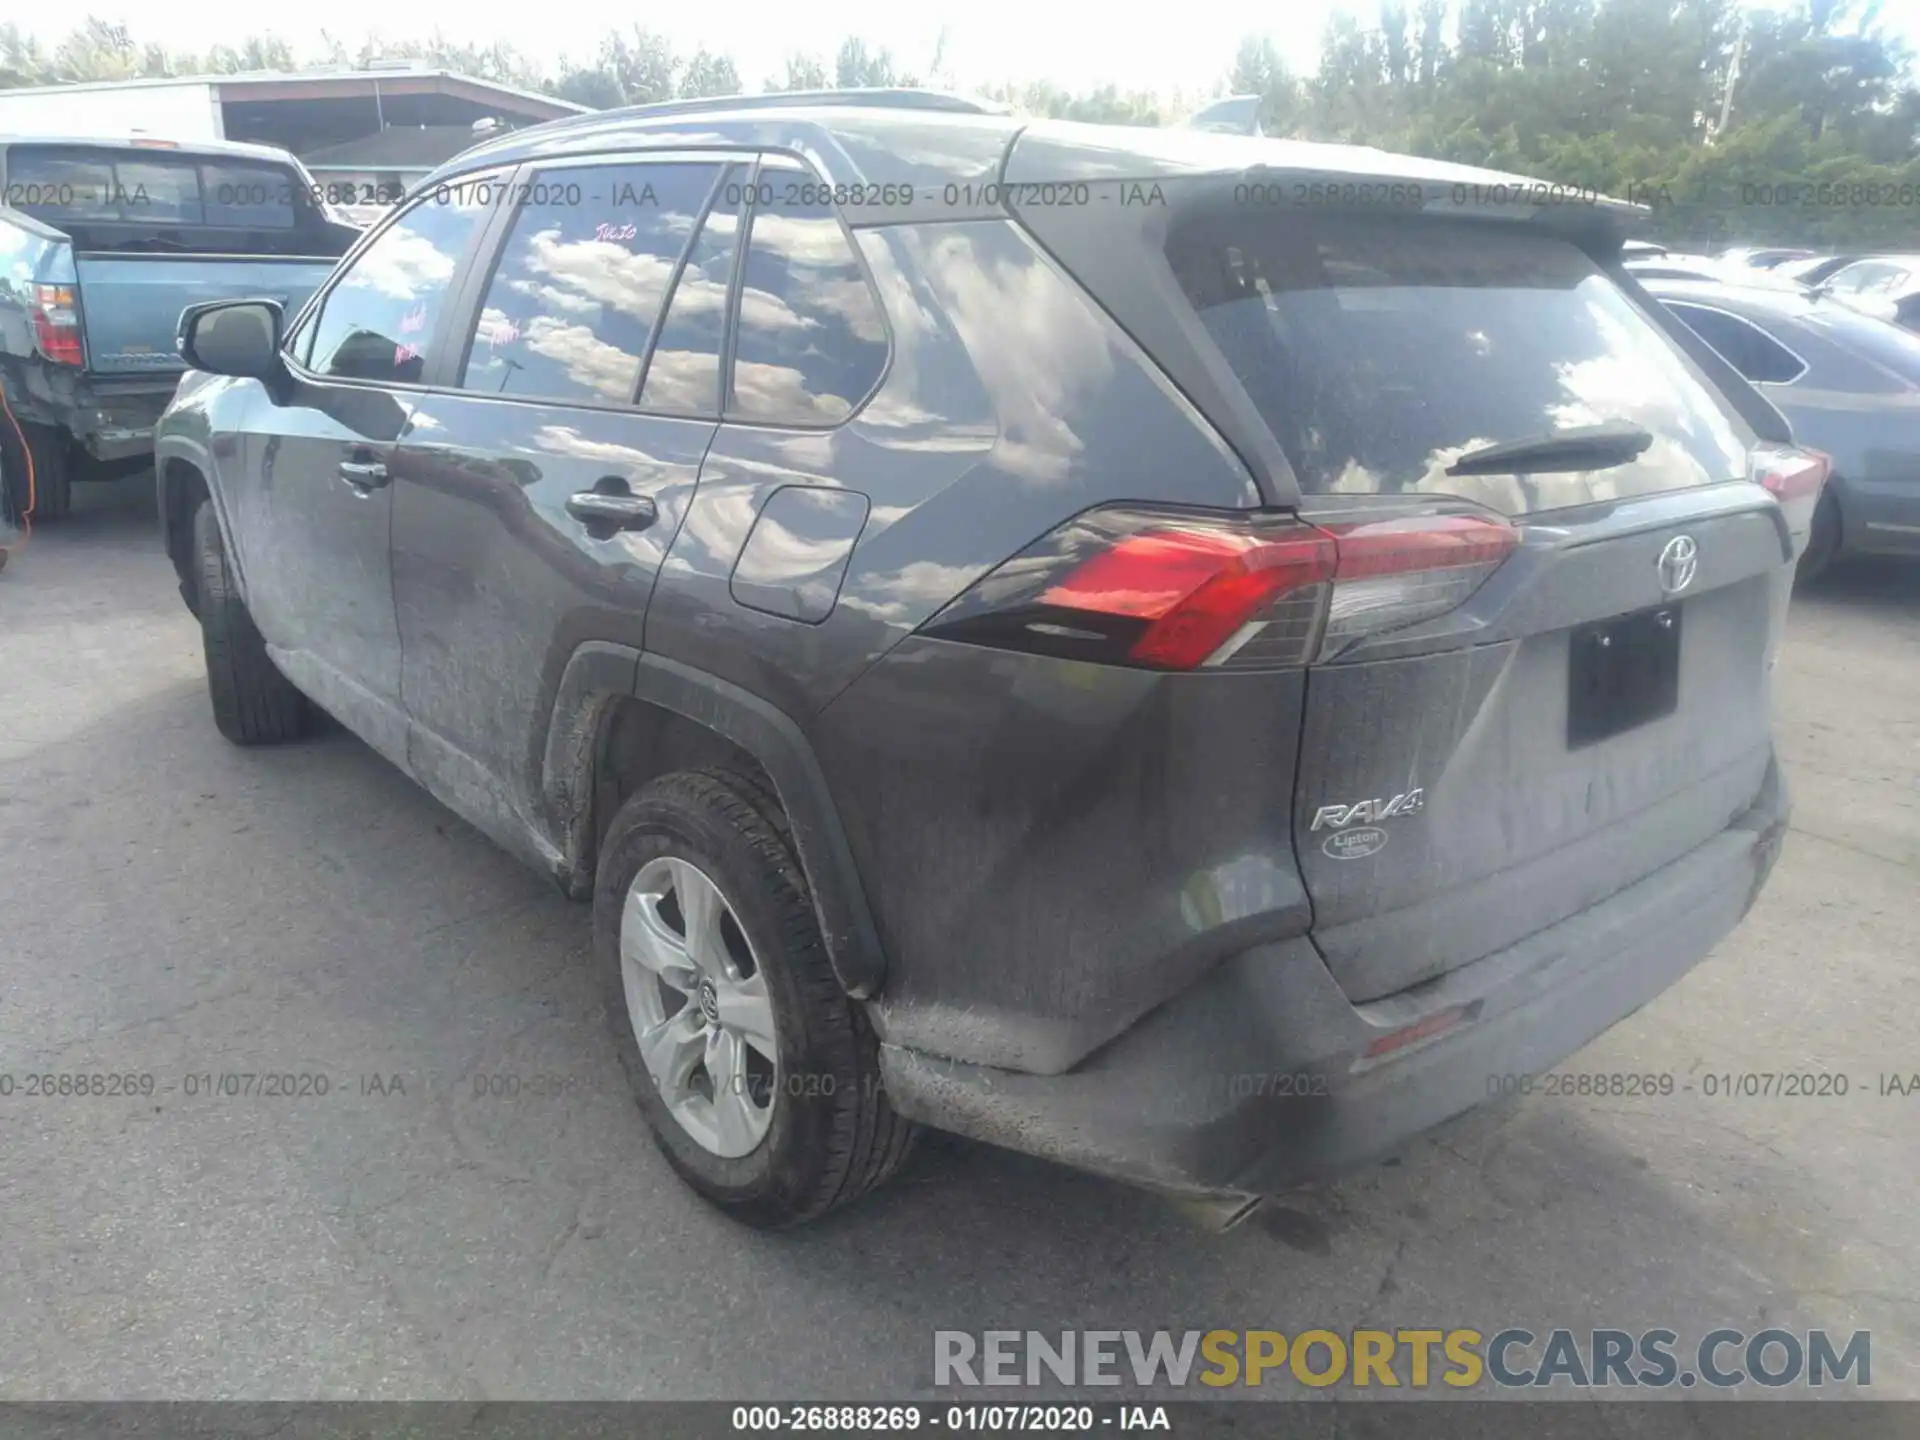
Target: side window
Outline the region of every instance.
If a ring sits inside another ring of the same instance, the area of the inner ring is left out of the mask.
[[[733,367],[726,412],[730,417],[767,423],[806,426],[830,425],[845,419],[877,383],[887,363],[888,343],[880,308],[829,201],[803,172],[763,169],[750,221],[741,290]]]
[[[641,407],[665,413],[713,416],[719,413],[720,366],[728,300],[737,249],[741,212],[749,193],[744,166],[729,167],[677,281],[647,369],[640,400]]]
[[[1831,288],[1848,294],[1870,289],[1889,277],[1893,270],[1882,262],[1856,264],[1846,267],[1831,280]]]
[[[1750,322],[1715,310],[1675,303],[1670,308],[1748,381],[1754,383],[1787,383],[1797,378],[1807,367],[1793,353]]]
[[[539,171],[531,181],[486,292],[460,381],[464,389],[496,394],[628,404],[633,401],[647,344],[675,268],[719,173],[718,164],[624,164]]]
[[[444,191],[445,201],[429,195],[381,233],[351,263],[324,298],[317,317],[296,340],[294,351],[315,374],[387,383],[417,383],[424,373],[439,311],[446,300],[464,251],[487,211],[480,204],[464,203],[460,188]]]

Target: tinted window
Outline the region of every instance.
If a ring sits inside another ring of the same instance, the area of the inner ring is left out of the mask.
[[[529,186],[529,202],[520,210],[490,282],[464,369],[463,387],[497,394],[632,403],[648,338],[661,309],[672,274],[719,172],[718,165],[637,165],[541,171]]]
[[[1744,428],[1673,342],[1573,245],[1518,226],[1324,213],[1261,217],[1237,210],[1200,214],[1174,231],[1166,251],[1180,285],[1310,493],[1463,495],[1510,512],[1548,509],[1608,497],[1720,482],[1744,473]],[[1655,442],[1635,460],[1594,472],[1450,476],[1452,461],[1482,446],[1618,419],[1651,431]]]
[[[750,225],[739,305],[728,414],[755,421],[801,425],[833,424],[845,418],[876,384],[886,365],[887,339],[879,308],[830,203],[792,204],[787,180],[803,179],[797,172],[763,170]]]
[[[260,166],[228,164],[204,164],[200,166],[201,192],[207,226],[250,229],[292,229],[296,223],[296,177],[293,172]]]
[[[100,222],[242,229],[292,229],[297,222],[295,173],[270,166],[157,156],[142,152],[65,151],[14,147],[8,158],[7,203],[51,222]]]
[[[116,180],[113,158],[96,152],[81,153],[15,148],[7,156],[6,204],[51,222],[90,220],[113,222],[128,218],[128,193]]]
[[[742,207],[748,194],[742,167],[730,167],[673,290],[658,341],[648,365],[641,397],[643,407],[668,413],[711,415],[718,414],[720,356]]]
[[[435,324],[468,242],[486,211],[471,203],[443,203],[430,197],[408,211],[359,254],[328,293],[299,350],[310,368],[321,375],[394,383],[418,383],[426,367]]]
[[[1807,368],[1798,357],[1755,325],[1741,318],[1708,308],[1674,303],[1668,307],[1682,319],[1744,378],[1753,383],[1787,383],[1797,378]]]

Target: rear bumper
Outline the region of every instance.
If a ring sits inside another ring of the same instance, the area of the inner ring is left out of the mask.
[[[66,423],[78,446],[99,461],[110,462],[138,457],[151,458],[155,425],[173,396],[175,385],[171,379],[163,384],[146,383],[123,389],[101,386],[91,389]]]
[[[101,379],[81,371],[15,356],[5,368],[4,383],[9,404],[18,420],[44,425],[66,433],[79,449],[102,463],[151,457],[155,425],[175,394],[179,376],[137,377],[127,380]]]
[[[927,1124],[1123,1179],[1180,1192],[1259,1194],[1365,1165],[1498,1092],[1500,1077],[1540,1074],[1660,994],[1708,954],[1749,909],[1777,858],[1789,808],[1777,762],[1754,805],[1725,830],[1677,861],[1609,898],[1511,947],[1405,992],[1358,1005],[1349,1002],[1308,940],[1261,945],[1237,955],[1069,1073],[1043,1076],[963,1064],[892,1046],[882,1046],[883,1076],[898,1110]],[[1458,1005],[1477,1005],[1473,1018],[1426,1044],[1369,1067],[1355,1065],[1371,1040]]]

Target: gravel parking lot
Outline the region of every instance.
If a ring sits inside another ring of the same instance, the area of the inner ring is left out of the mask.
[[[898,1184],[829,1225],[779,1238],[739,1229],[694,1201],[655,1154],[623,1089],[587,956],[587,918],[342,731],[290,749],[242,752],[219,738],[209,716],[197,636],[157,542],[147,482],[81,490],[71,522],[39,532],[0,577],[0,1072],[153,1076],[152,1096],[0,1097],[0,1398],[901,1398],[930,1393],[934,1329],[1501,1326],[1871,1329],[1875,1395],[1920,1399],[1919,1095],[1884,1095],[1882,1076],[1920,1073],[1915,977],[1920,965],[1920,577],[1909,567],[1855,567],[1798,603],[1778,675],[1779,728],[1797,804],[1793,832],[1771,887],[1741,930],[1684,982],[1566,1067],[1676,1075],[1671,1099],[1534,1098],[1465,1120],[1387,1168],[1289,1200],[1227,1235],[1210,1235],[1157,1198],[980,1146],[936,1144]],[[1846,1097],[1708,1099],[1701,1076],[1787,1070],[1844,1074]],[[328,1077],[328,1095],[235,1097],[204,1093],[227,1072]]]

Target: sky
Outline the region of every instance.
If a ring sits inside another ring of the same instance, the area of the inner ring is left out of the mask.
[[[924,75],[945,29],[945,68],[954,89],[1045,78],[1075,90],[1106,83],[1159,93],[1207,93],[1230,72],[1236,43],[1245,34],[1267,34],[1296,70],[1311,70],[1329,14],[1346,7],[1371,25],[1379,13],[1376,0],[1181,0],[1177,5],[1052,5],[1043,0],[832,0],[810,5],[788,0],[733,0],[727,5],[616,9],[582,0],[409,0],[402,8],[387,0],[328,0],[324,6],[263,7],[257,0],[206,0],[165,10],[113,0],[93,0],[71,11],[53,7],[16,23],[49,44],[65,33],[78,13],[126,24],[135,37],[200,51],[262,32],[285,38],[300,54],[317,48],[323,28],[352,46],[365,36],[427,38],[435,29],[460,42],[506,41],[550,66],[566,53],[588,59],[607,29],[639,23],[666,34],[684,54],[702,46],[732,54],[749,90],[782,71],[787,53],[808,50],[826,59],[847,33],[892,50],[897,62]],[[1891,27],[1920,43],[1920,3],[1887,4]]]

